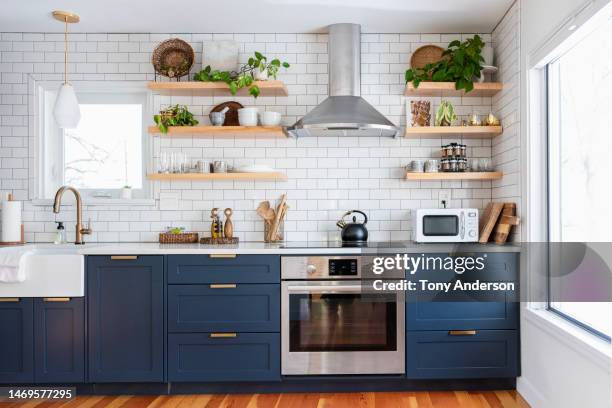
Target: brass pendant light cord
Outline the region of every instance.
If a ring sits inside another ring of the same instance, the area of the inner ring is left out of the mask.
[[[65,39],[65,56],[64,60],[65,64],[65,68],[64,83],[68,84],[67,76],[67,72],[68,56],[67,58],[68,52],[68,19],[66,16],[65,21]]]

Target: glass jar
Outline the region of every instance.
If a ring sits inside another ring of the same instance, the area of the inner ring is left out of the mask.
[[[441,164],[440,165],[441,167],[441,171],[445,172],[449,172],[450,170],[450,159],[446,158],[445,158],[441,160]]]
[[[459,172],[463,172],[467,170],[467,159],[465,158],[459,158],[457,161],[458,170]]]
[[[449,160],[449,165],[450,169],[449,171],[453,172],[457,172],[458,170],[458,160],[454,158],[450,159]]]

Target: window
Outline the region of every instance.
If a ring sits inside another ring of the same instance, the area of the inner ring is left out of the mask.
[[[147,198],[148,191],[145,179],[145,159],[148,149],[145,125],[149,119],[147,93],[141,89],[126,89],[120,85],[112,86],[106,83],[104,90],[90,90],[85,86],[77,86],[77,92],[81,113],[81,119],[76,129],[59,129],[51,115],[56,96],[55,88],[43,92],[42,132],[43,136],[41,146],[43,153],[43,160],[41,168],[42,192],[44,198],[52,198],[58,187],[67,184],[78,188],[84,196],[103,198],[118,198],[120,189],[125,186],[131,186],[134,197]]]
[[[549,242],[612,242],[612,141],[610,130],[610,119],[612,115],[612,50],[609,40],[612,36],[612,23],[605,21],[547,66],[548,86],[548,214]],[[612,334],[612,303],[596,302],[564,302],[560,299],[556,299],[554,294],[562,291],[563,280],[549,275],[549,309],[609,341]]]

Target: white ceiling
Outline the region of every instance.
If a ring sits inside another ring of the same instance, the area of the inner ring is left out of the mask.
[[[53,0],[12,0],[3,2],[0,14],[0,32],[61,32],[64,26],[50,17],[53,9],[73,11],[81,16],[81,22],[70,27],[71,32],[217,33],[237,32],[286,33],[324,32],[326,26],[333,23],[348,22],[362,24],[362,32],[425,33],[458,33],[491,32],[515,0],[229,0]]]

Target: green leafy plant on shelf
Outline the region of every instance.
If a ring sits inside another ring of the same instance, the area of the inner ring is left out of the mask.
[[[455,88],[458,90],[464,89],[467,93],[474,89],[474,85],[473,80],[480,77],[484,60],[481,54],[482,50],[485,45],[480,36],[476,35],[472,38],[469,38],[465,41],[454,40],[449,44],[447,49],[443,53],[443,58],[439,61],[433,63],[427,64],[422,68],[414,68],[408,69],[405,73],[405,79],[406,83],[411,82],[416,89],[422,81],[446,82],[455,82]]]
[[[154,121],[162,133],[167,133],[170,126],[196,126],[199,122],[195,119],[193,114],[188,110],[186,106],[182,106],[177,104],[160,111],[160,113],[153,116]]]
[[[205,82],[223,82],[228,84],[231,94],[235,96],[239,89],[249,87],[249,94],[256,98],[260,95],[260,90],[258,86],[254,84],[256,71],[264,73],[269,77],[276,78],[276,77],[281,66],[288,69],[291,65],[287,62],[282,62],[276,58],[268,61],[267,57],[263,55],[259,52],[255,52],[253,57],[249,58],[246,64],[244,64],[236,71],[228,71],[212,70],[210,65],[194,75],[194,80]]]

